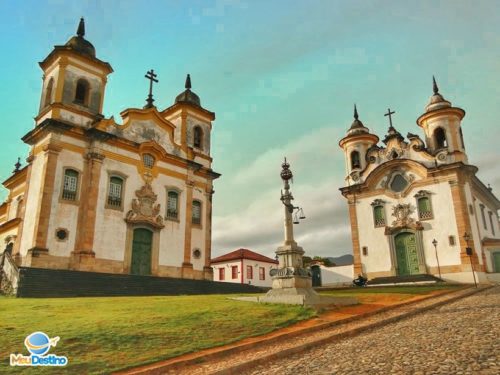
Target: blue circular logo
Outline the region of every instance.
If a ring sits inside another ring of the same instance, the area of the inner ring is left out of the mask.
[[[26,337],[25,341],[25,345],[28,350],[31,354],[43,356],[50,350],[51,343],[49,337],[45,333],[41,332],[35,332]]]

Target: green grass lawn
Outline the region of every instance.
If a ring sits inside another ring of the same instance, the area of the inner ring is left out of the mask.
[[[231,300],[221,295],[194,296],[128,297],[25,299],[0,297],[0,373],[25,373],[107,373],[114,370],[170,358],[185,353],[233,342],[243,338],[263,334],[315,315],[314,310],[297,306],[270,305]],[[59,336],[61,341],[49,353],[67,356],[70,364],[64,368],[14,368],[9,366],[9,353],[29,354],[23,344],[25,337],[35,331],[43,331],[50,337]]]
[[[111,371],[153,362],[206,348],[223,345],[248,337],[264,334],[315,315],[314,310],[297,306],[262,304],[232,300],[223,295],[204,295],[200,296],[128,297],[26,299],[0,297],[0,373],[41,373],[60,374],[67,373],[78,374],[107,373]],[[70,364],[64,368],[13,368],[9,366],[9,353],[29,354],[23,344],[25,337],[35,331],[43,331],[50,337],[59,336],[61,341],[49,353],[67,356]],[[358,297],[361,303],[376,303],[377,299],[394,296],[402,300],[451,286],[353,288],[321,292],[327,295]]]

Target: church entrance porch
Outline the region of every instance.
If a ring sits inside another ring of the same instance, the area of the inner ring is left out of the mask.
[[[142,275],[151,275],[152,242],[153,238],[153,232],[147,229],[142,228],[138,228],[133,231],[132,251],[132,255],[130,271],[131,274]]]
[[[416,239],[415,234],[406,232],[407,233],[401,233],[395,236],[394,240],[395,244],[395,248],[397,263],[397,272],[398,276],[412,275],[420,273],[419,266],[419,259],[417,249]]]

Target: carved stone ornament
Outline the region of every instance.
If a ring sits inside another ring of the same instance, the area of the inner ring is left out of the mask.
[[[125,220],[127,223],[136,224],[140,223],[144,224],[148,224],[156,228],[164,228],[163,218],[160,214],[160,204],[155,204],[158,196],[154,193],[150,184],[147,183],[135,192],[137,199],[132,199],[132,209],[127,212]]]
[[[400,227],[407,226],[408,224],[412,224],[414,223],[414,219],[410,217],[410,215],[413,211],[410,204],[399,204],[395,206],[394,205],[392,216],[393,216],[397,219],[392,223],[393,226]]]

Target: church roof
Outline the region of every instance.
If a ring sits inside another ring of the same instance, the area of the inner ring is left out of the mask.
[[[83,18],[81,18],[77,30],[76,35],[72,37],[63,45],[56,45],[50,53],[39,65],[44,69],[56,58],[59,52],[70,51],[88,59],[98,64],[110,73],[114,71],[113,70],[110,64],[97,58],[95,48],[89,41],[84,38],[85,34],[85,23]]]
[[[359,119],[357,108],[355,103],[354,108],[354,120],[351,126],[347,132],[348,136],[353,135],[369,133],[369,131]]]
[[[248,249],[241,248],[226,254],[213,259],[211,259],[211,264],[215,263],[219,263],[237,260],[245,259],[258,261],[276,264],[280,263],[273,259],[257,253]]]
[[[434,75],[433,77],[433,94],[430,99],[429,102],[425,108],[426,112],[427,112],[438,109],[451,107],[451,102],[445,100],[443,96],[439,93],[439,89],[436,82]]]
[[[71,49],[80,53],[88,56],[94,58],[96,57],[96,53],[94,47],[90,42],[84,38],[85,32],[85,26],[84,19],[81,17],[78,27],[77,31],[77,35],[69,39],[65,46],[67,46]]]
[[[177,96],[175,100],[175,103],[189,103],[201,107],[201,104],[200,99],[198,95],[191,91],[191,81],[190,74],[187,74],[185,85],[186,90]]]

